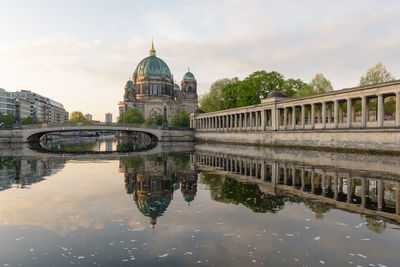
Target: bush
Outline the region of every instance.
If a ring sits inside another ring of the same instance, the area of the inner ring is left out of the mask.
[[[15,119],[14,115],[10,113],[11,114],[4,115],[1,111],[0,113],[0,123],[2,123],[6,126],[12,126],[14,123]]]
[[[33,124],[33,118],[31,116],[27,116],[29,117],[23,118],[21,120],[21,124],[24,125]]]
[[[135,123],[140,124],[144,123],[145,120],[143,115],[141,111],[139,109],[135,108],[130,108],[128,111],[121,115],[118,122],[121,123]]]
[[[189,113],[186,113],[185,110],[182,110],[179,114],[175,114],[172,118],[171,120],[171,124],[170,125],[174,127],[189,127],[190,125],[190,120]]]
[[[163,123],[163,115],[160,115],[160,114],[156,116],[156,125],[161,126]]]
[[[144,123],[146,125],[153,125],[154,123],[154,119],[152,117],[148,117]]]

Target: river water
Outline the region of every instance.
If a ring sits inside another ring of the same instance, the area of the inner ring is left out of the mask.
[[[400,223],[399,212],[400,159],[394,156],[357,154],[221,145],[160,144],[149,151],[105,154],[66,154],[36,152],[25,146],[3,147],[0,152],[0,266],[66,266],[78,264],[82,266],[259,266],[399,266]]]

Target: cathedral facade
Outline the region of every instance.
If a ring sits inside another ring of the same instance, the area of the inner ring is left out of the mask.
[[[195,112],[198,103],[197,86],[197,82],[194,76],[189,70],[184,75],[180,86],[175,83],[172,75],[168,66],[163,60],[156,56],[156,52],[153,42],[149,56],[140,61],[132,75],[132,79],[128,80],[125,86],[123,100],[119,104],[119,113],[122,114],[132,107],[137,108],[141,111],[146,119],[150,117],[154,118],[158,115],[163,115],[164,104],[167,108],[167,120],[170,121],[173,115],[179,113],[183,110],[189,113]]]

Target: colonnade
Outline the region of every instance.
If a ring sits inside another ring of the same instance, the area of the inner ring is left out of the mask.
[[[328,198],[340,202],[344,202],[357,205],[364,209],[377,210],[400,215],[400,180],[385,180],[378,177],[369,176],[362,172],[358,173],[352,170],[345,170],[325,169],[320,167],[310,166],[295,163],[255,158],[248,158],[218,153],[202,152],[197,152],[194,157],[195,165],[201,169],[203,167],[211,167],[216,171],[220,171],[246,178],[252,178],[268,184],[273,187],[290,193],[303,192],[312,194],[324,198]]]
[[[262,100],[262,103],[257,105],[220,111],[214,112],[191,115],[191,127],[196,129],[196,131],[253,131],[276,130],[282,131],[289,130],[318,129],[334,129],[367,128],[400,127],[400,81],[393,84],[360,88],[354,88],[335,91],[323,94],[300,98],[275,98],[273,97]]]

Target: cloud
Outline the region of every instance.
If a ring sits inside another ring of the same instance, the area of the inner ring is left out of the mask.
[[[359,77],[369,68],[381,60],[395,76],[399,78],[400,66],[398,62],[400,36],[397,30],[400,25],[400,19],[396,13],[400,6],[398,2],[355,1],[351,2],[306,1],[300,5],[297,1],[276,2],[272,1],[187,1],[183,3],[157,4],[152,10],[138,6],[135,18],[115,17],[106,18],[112,22],[108,27],[99,27],[98,33],[89,33],[84,38],[85,24],[81,25],[81,32],[77,30],[58,32],[49,32],[32,39],[8,40],[0,43],[1,73],[0,86],[9,90],[27,89],[43,94],[63,103],[69,111],[80,110],[86,113],[92,113],[96,119],[103,119],[107,111],[117,115],[117,104],[122,98],[124,85],[141,59],[147,56],[152,34],[155,38],[157,55],[166,61],[178,83],[189,66],[199,82],[198,93],[203,94],[212,82],[221,78],[237,76],[243,78],[257,70],[278,71],[287,77],[298,78],[308,82],[316,74],[321,72],[331,80],[335,89],[357,85]],[[87,22],[96,14],[88,12]],[[116,6],[114,11],[123,8]]]

